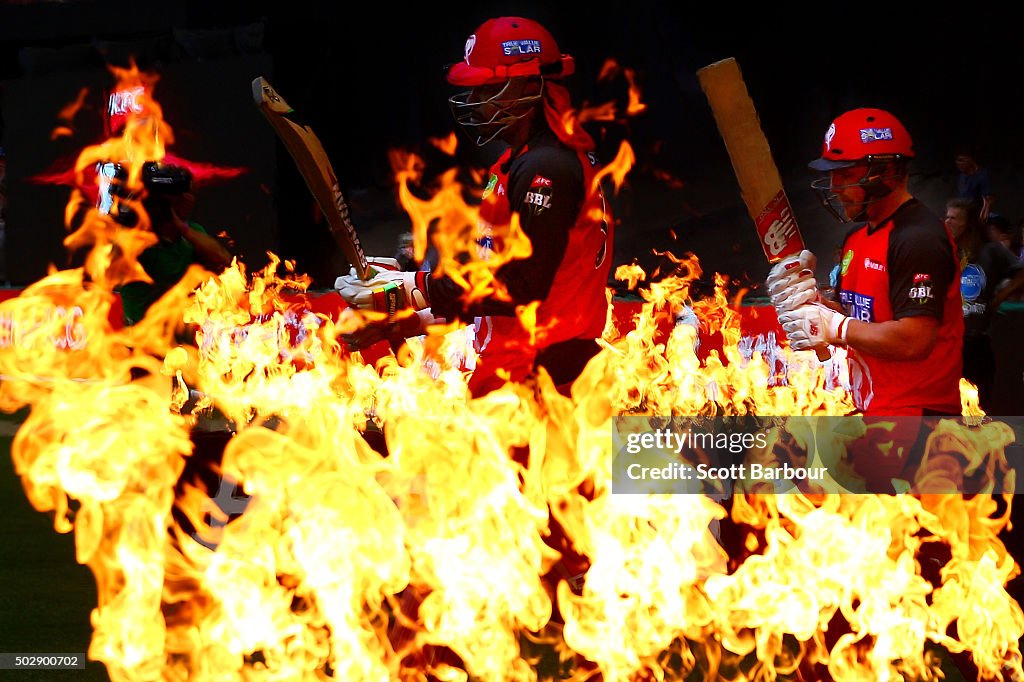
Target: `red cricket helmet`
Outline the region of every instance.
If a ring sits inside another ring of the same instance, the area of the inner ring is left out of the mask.
[[[897,160],[914,158],[914,152],[911,137],[901,122],[889,112],[872,108],[861,108],[846,112],[833,121],[825,135],[821,157],[811,162],[808,167],[822,172],[848,167],[871,160]]]
[[[519,17],[498,17],[485,22],[466,40],[464,59],[450,67],[447,74],[447,80],[451,85],[471,87],[492,83],[499,83],[516,76],[532,76],[559,77],[571,75],[575,69],[572,56],[562,54],[555,40],[548,30],[535,21]]]

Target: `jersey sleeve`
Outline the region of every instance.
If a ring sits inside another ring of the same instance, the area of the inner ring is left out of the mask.
[[[931,225],[919,220],[906,225],[891,234],[888,255],[890,298],[894,319],[917,316],[926,316],[941,320],[948,288],[952,285],[956,269],[951,242],[940,224]]]
[[[570,231],[577,219],[584,197],[582,168],[574,153],[564,149],[547,147],[526,154],[514,163],[509,174],[508,198],[513,212],[518,214],[521,228],[531,242],[532,254],[528,258],[509,262],[498,271],[498,276],[506,286],[514,302],[519,305],[546,298],[566,251]]]

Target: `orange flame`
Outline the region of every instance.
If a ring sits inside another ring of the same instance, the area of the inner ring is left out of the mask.
[[[458,144],[458,138],[453,130],[447,137],[441,138],[429,138],[429,142],[448,156],[455,156]]]
[[[489,680],[806,679],[941,679],[932,645],[970,655],[982,679],[1022,675],[1020,649],[1024,615],[1005,587],[1021,570],[998,536],[1009,525],[1009,496],[1001,513],[993,495],[735,494],[727,508],[707,495],[613,494],[609,439],[615,416],[792,415],[786,434],[813,441],[805,416],[849,414],[853,401],[809,353],[745,345],[727,278],[716,274],[714,296],[700,300],[691,292],[703,269],[693,254],[673,259],[676,271],[656,281],[628,266],[617,271],[634,282],[649,281],[631,330],[609,334],[566,398],[544,373],[471,400],[461,370],[430,336],[374,369],[341,351],[335,337],[353,323],[295,309],[282,292],[305,290],[309,280],[277,260],[251,276],[237,263],[214,278],[196,268],[129,331],[109,326],[110,289],[86,283],[86,270],[55,272],[0,307],[0,375],[0,407],[33,406],[11,449],[15,468],[35,509],[53,513],[55,530],[75,533],[76,559],[94,571],[98,592],[89,657],[104,663],[111,679]],[[428,201],[415,197],[410,188],[423,164],[396,152],[400,199],[423,237],[435,221],[443,264],[472,290],[492,286],[485,274],[455,261],[454,253],[472,253],[477,215],[450,174]],[[1013,435],[1004,423],[966,427],[947,421],[929,440],[924,458],[939,467],[956,458],[982,469],[1001,466]],[[194,450],[189,433],[219,412],[233,433],[220,458]],[[117,281],[113,238],[94,241],[93,283]],[[717,531],[727,521],[741,534],[742,550],[727,554]],[[176,412],[190,386],[213,416]],[[698,356],[698,329],[722,338],[722,348]],[[625,144],[611,173],[619,186],[632,159]],[[926,570],[925,555],[939,547],[948,554],[938,570]],[[174,345],[182,324],[197,332],[195,347]],[[747,455],[770,460],[783,432],[776,428],[772,445]],[[375,428],[387,440],[387,456],[368,445]],[[506,251],[522,254],[512,226]],[[188,477],[203,466],[215,482]],[[843,427],[867,429],[853,416]],[[785,360],[781,376],[770,354]]]
[[[635,116],[646,110],[647,106],[642,100],[642,91],[637,82],[635,70],[627,67],[623,68],[614,58],[607,58],[603,64],[597,77],[598,82],[608,81],[622,74],[628,85],[628,99],[624,116],[629,117]],[[620,119],[617,103],[613,100],[597,105],[583,105],[576,115],[580,124],[591,121],[616,121]]]
[[[66,137],[75,134],[72,127],[74,119],[80,110],[84,107],[85,102],[90,90],[86,87],[81,87],[75,100],[66,105],[58,112],[57,117],[64,124],[55,127],[51,134],[51,140],[55,140],[61,137]]]
[[[129,68],[110,67],[122,88],[141,86],[136,102],[137,110],[129,110],[122,136],[83,149],[74,165],[78,186],[86,185],[85,174],[93,172],[98,163],[119,162],[127,169],[126,187],[139,197],[143,191],[141,175],[145,162],[163,160],[166,144],[173,142],[172,128],[163,121],[160,105],[151,97],[157,76],[140,72],[134,64]],[[92,281],[109,288],[133,280],[149,281],[149,277],[137,262],[138,255],[158,240],[148,230],[148,217],[139,199],[125,198],[123,202],[140,216],[140,229],[125,229],[94,208],[89,208],[77,226],[69,219],[68,229],[72,231],[64,240],[65,247],[72,251],[91,246],[84,268]],[[69,206],[79,208],[87,204],[81,192],[75,189]],[[72,219],[76,213],[68,212],[68,217]]]
[[[508,300],[508,294],[495,274],[500,267],[511,260],[529,257],[532,248],[516,216],[508,226],[491,226],[495,248],[491,254],[481,254],[478,244],[479,208],[468,204],[463,196],[463,185],[456,180],[458,169],[448,170],[439,180],[439,187],[428,200],[422,200],[413,194],[409,184],[421,178],[423,161],[414,154],[392,149],[389,154],[399,187],[398,196],[400,204],[411,218],[415,258],[421,261],[425,253],[428,232],[432,235],[433,243],[438,253],[438,265],[434,272],[449,276],[465,290],[464,299],[469,302],[488,297]]]

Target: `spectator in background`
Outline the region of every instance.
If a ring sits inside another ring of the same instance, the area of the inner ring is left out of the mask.
[[[968,199],[958,197],[949,200],[946,206],[945,223],[955,241],[961,265],[960,288],[964,321],[963,360],[963,375],[979,388],[980,405],[987,413],[990,409],[989,403],[996,370],[996,362],[991,341],[990,330],[992,316],[1005,298],[1024,286],[1024,264],[1001,243],[991,239],[979,219],[977,205]]]
[[[1013,255],[1020,259],[1022,254],[1022,237],[1020,228],[1015,228],[1005,216],[995,213],[991,213],[986,222],[987,235],[990,240],[1003,244]]]
[[[402,271],[417,271],[419,268],[414,258],[413,237],[412,232],[404,232],[399,237],[397,250],[395,256],[398,265],[398,269]]]
[[[982,225],[986,223],[991,212],[994,199],[990,171],[979,164],[976,153],[970,147],[962,147],[955,155],[955,164],[959,174],[956,181],[956,188],[955,197],[969,199],[976,203],[979,210],[979,219]]]
[[[205,227],[190,219],[196,198],[191,189],[191,174],[187,169],[168,166],[187,178],[187,188],[181,192],[168,193],[152,192],[142,201],[151,221],[151,229],[159,238],[159,242],[141,253],[138,260],[153,282],[132,281],[120,287],[125,325],[133,325],[141,320],[150,306],[182,278],[190,265],[197,263],[214,272],[219,272],[231,264],[232,255],[218,239],[208,233]]]

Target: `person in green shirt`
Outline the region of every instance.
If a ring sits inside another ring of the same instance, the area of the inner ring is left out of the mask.
[[[190,182],[187,191],[171,195],[152,189],[142,203],[151,220],[151,229],[159,238],[158,243],[145,250],[138,258],[139,263],[152,279],[152,283],[139,281],[127,283],[120,288],[125,325],[133,325],[140,321],[150,306],[180,280],[191,264],[196,263],[214,272],[219,272],[232,263],[232,254],[200,224],[189,219],[195,204],[195,199]],[[186,169],[175,169],[187,174]]]

